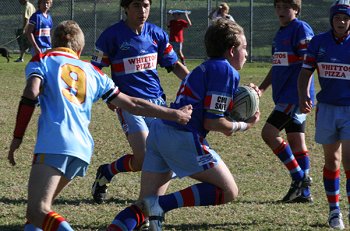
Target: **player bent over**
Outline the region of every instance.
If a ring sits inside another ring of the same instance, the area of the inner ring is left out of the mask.
[[[271,69],[259,87],[262,93],[272,84],[272,94],[275,107],[265,123],[261,133],[263,139],[273,152],[287,168],[292,179],[292,182],[288,193],[283,197],[282,202],[290,202],[309,203],[313,201],[310,190],[311,180],[309,176],[310,167],[309,152],[306,145],[305,138],[305,130],[306,114],[301,113],[299,109],[298,102],[297,80],[302,64],[302,60],[309,42],[314,34],[311,28],[306,22],[302,21],[297,18],[301,8],[301,0],[274,0],[275,12],[279,20],[280,28],[276,34],[273,43],[273,61]],[[310,97],[314,99],[314,86],[312,80],[310,90]],[[280,135],[281,130],[285,130],[287,138],[287,143]]]
[[[26,67],[27,82],[18,110],[14,135],[8,155],[8,159],[12,165],[15,165],[15,152],[20,146],[27,126],[30,120],[36,104],[40,101],[41,114],[39,118],[37,140],[34,151],[34,157],[28,184],[28,197],[26,217],[28,222],[25,226],[25,230],[73,230],[68,222],[59,214],[52,210],[52,203],[59,193],[76,177],[85,175],[90,162],[93,149],[93,140],[88,129],[90,121],[92,104],[101,98],[106,102],[125,109],[133,113],[146,116],[155,116],[185,124],[189,120],[191,112],[191,105],[187,106],[179,110],[158,106],[142,99],[130,97],[120,92],[111,79],[89,63],[79,60],[80,55],[85,43],[83,33],[77,23],[73,21],[64,21],[58,25],[53,34],[53,49],[33,57]]]
[[[209,145],[205,137],[209,131],[221,132],[228,136],[237,131],[244,131],[252,127],[260,119],[260,112],[256,113],[247,123],[241,122],[231,122],[225,116],[225,112],[232,103],[233,96],[239,84],[240,78],[237,70],[241,69],[246,60],[247,53],[246,49],[247,45],[243,29],[237,23],[224,19],[220,19],[209,27],[205,35],[205,45],[209,59],[193,70],[181,83],[175,102],[171,104],[171,108],[180,108],[184,105],[193,104],[193,113],[191,119],[187,125],[182,125],[160,119],[153,122],[147,141],[147,149],[142,170],[140,200],[119,213],[108,227],[108,231],[121,230],[132,230],[148,218],[150,223],[150,230],[161,230],[165,212],[181,207],[218,205],[233,201],[238,196],[238,188],[230,171],[220,157]],[[164,195],[174,173],[180,178],[188,176],[200,182],[184,189],[170,194]],[[223,109],[214,106],[224,97],[228,103]]]

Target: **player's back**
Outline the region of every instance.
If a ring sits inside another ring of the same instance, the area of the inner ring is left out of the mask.
[[[42,79],[42,86],[43,90],[39,98],[41,110],[41,114],[39,119],[38,140],[35,151],[42,153],[50,153],[57,152],[78,157],[89,162],[93,145],[93,141],[88,128],[91,116],[91,108],[93,103],[109,90],[114,87],[114,83],[101,72],[96,69],[89,63],[79,60],[78,56],[71,50],[66,48],[58,48],[49,51],[42,55],[35,56],[28,64],[26,68],[26,76],[37,75]]]

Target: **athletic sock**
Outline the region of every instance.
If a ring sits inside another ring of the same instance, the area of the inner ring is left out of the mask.
[[[324,187],[329,205],[330,212],[331,211],[337,209],[340,211],[339,201],[340,193],[340,169],[333,171],[329,170],[324,167],[323,170],[323,177]]]
[[[109,226],[108,225],[107,231],[118,231],[129,230],[133,230],[140,225],[145,221],[145,219],[144,215],[139,207],[135,205],[131,205],[119,213],[117,215]]]
[[[72,227],[69,224],[62,216],[57,213],[53,211],[50,211],[46,216],[43,223],[43,230],[46,231],[73,231]]]
[[[207,183],[200,183],[191,186],[185,189],[167,195],[159,196],[159,204],[165,213],[171,210],[182,207],[202,206],[213,205],[219,205],[224,203],[224,197],[222,189],[219,188],[211,184]]]
[[[283,163],[289,171],[290,174],[293,180],[297,181],[301,181],[304,177],[304,173],[302,169],[300,167],[292,152],[292,151],[289,145],[283,140],[281,144],[274,150],[273,151],[275,154]]]
[[[310,160],[308,151],[306,150],[307,151],[295,152],[294,154],[295,158],[297,161],[301,169],[303,170],[304,174],[306,174],[308,175],[310,171]],[[303,196],[309,196],[311,192],[310,191],[310,187],[306,187],[303,191]]]
[[[133,171],[132,167],[131,163],[134,156],[130,154],[126,154],[108,165],[108,171],[104,172],[105,173],[105,177],[109,180],[111,180],[113,176],[121,172],[134,172],[134,169]]]

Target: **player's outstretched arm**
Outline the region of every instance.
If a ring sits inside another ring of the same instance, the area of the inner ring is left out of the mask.
[[[25,133],[25,131],[30,121],[36,105],[38,101],[38,96],[40,92],[41,79],[35,76],[28,79],[19,105],[16,119],[16,123],[13,136],[10,147],[8,155],[8,159],[11,165],[16,165],[15,158],[15,152],[20,146],[22,142],[22,139]]]
[[[179,79],[183,80],[189,73],[189,71],[186,66],[181,63],[178,60],[174,65],[173,72]]]
[[[181,108],[177,110],[169,108],[163,106],[159,106],[143,99],[129,96],[120,92],[114,99],[109,102],[118,107],[122,108],[126,110],[132,114],[144,116],[149,117],[155,117],[167,120],[175,121],[181,124],[187,124],[191,118],[192,110],[192,105],[188,105]]]

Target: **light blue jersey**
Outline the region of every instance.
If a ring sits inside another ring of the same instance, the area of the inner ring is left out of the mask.
[[[62,154],[76,157],[90,164],[90,161],[94,145],[92,137],[88,129],[91,117],[91,110],[92,104],[100,98],[108,99],[110,95],[118,94],[119,90],[115,85],[112,80],[88,62],[81,61],[73,51],[67,48],[57,48],[36,56],[28,63],[26,70],[26,75],[27,79],[33,76],[36,76],[42,79],[42,91],[39,98],[41,113],[38,124],[38,135],[34,153],[55,154]]]

